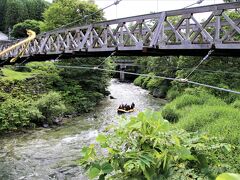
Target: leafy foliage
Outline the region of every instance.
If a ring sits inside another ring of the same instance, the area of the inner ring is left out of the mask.
[[[176,69],[172,69],[173,66],[176,66],[177,61],[177,57],[163,57],[159,58],[153,57],[141,57],[139,58],[135,58],[135,63],[139,65],[140,65],[140,67],[139,71],[146,74],[153,75],[170,77],[174,77]],[[141,87],[149,90],[151,94],[152,94],[156,97],[166,97],[167,91],[168,91],[171,84],[168,80],[164,80],[159,78],[148,77],[144,76],[139,76],[134,80],[134,84]]]
[[[110,74],[105,72],[101,71],[82,69],[78,69],[66,68],[61,71],[60,75],[63,81],[61,87],[58,88],[63,92],[64,101],[70,106],[71,106],[73,111],[78,113],[83,111],[87,112],[91,110],[104,96],[108,94],[106,90],[108,83]],[[80,65],[89,66],[95,66],[102,63],[105,60],[101,58],[82,58],[80,59],[77,58],[73,59],[69,59],[58,63],[59,65],[72,66],[82,66]],[[111,65],[107,62],[103,63],[104,68],[111,68]]]
[[[31,103],[26,101],[19,100],[14,98],[9,98],[0,104],[0,131],[11,130],[15,130],[18,128],[24,127],[29,125],[30,123],[30,119],[33,118],[40,118],[41,116],[41,114],[37,108],[33,106],[31,106]]]
[[[240,157],[239,134],[240,127],[238,122],[240,121],[240,115],[238,107],[238,101],[235,101],[232,106],[228,105],[224,101],[209,94],[205,92],[197,91],[195,87],[194,89],[188,89],[183,95],[178,97],[168,104],[163,108],[162,113],[163,117],[171,122],[178,122],[172,126],[182,128],[190,132],[197,132],[195,131],[205,132],[209,133],[209,135],[217,137],[221,139],[221,142],[231,143],[235,149],[230,153],[215,151],[215,153],[218,157],[218,163],[227,164],[231,164],[231,167],[227,166],[221,170],[226,171],[237,172],[240,170],[238,165],[240,161]]]
[[[42,14],[45,9],[49,6],[49,3],[44,0],[1,0],[0,7],[0,31],[5,31],[6,33],[9,27],[11,28],[16,24],[28,19],[41,20],[42,20]]]
[[[139,86],[141,86],[145,78],[144,76],[138,76],[134,81],[134,85]]]
[[[234,89],[238,90],[240,86],[239,76],[240,74],[236,73],[238,68],[240,65],[236,58],[224,57],[210,57],[209,59],[202,64],[201,65],[189,78],[193,81],[216,86],[229,89]],[[201,58],[180,57],[178,63],[179,69],[176,73],[176,76],[180,78],[184,78],[200,60]],[[217,90],[209,88],[208,89],[201,87],[201,89],[204,89],[213,94],[224,99],[227,103],[230,103],[234,101],[237,97],[237,95],[231,94],[230,93]],[[175,82],[172,82],[173,86],[176,86],[177,91],[183,92],[185,88],[192,87],[194,87],[192,85],[188,84],[183,84]]]
[[[91,145],[82,149],[82,158],[80,162],[87,170],[88,175],[92,179],[97,177],[100,179],[154,179],[178,179],[185,178],[194,179],[200,177],[206,177],[211,178],[215,176],[215,174],[211,172],[209,168],[215,166],[209,154],[213,149],[224,148],[228,149],[228,145],[224,144],[220,144],[215,140],[210,138],[205,135],[196,133],[188,133],[179,129],[171,129],[169,122],[162,119],[160,112],[155,112],[147,111],[144,113],[139,113],[137,117],[131,117],[130,120],[123,119],[120,125],[114,128],[108,133],[104,135],[100,134],[96,139],[104,150],[103,149],[104,155],[100,156],[96,151],[93,145]],[[208,172],[204,171],[208,168]]]
[[[50,92],[47,94],[41,95],[43,96],[34,103],[34,104],[39,110],[42,114],[42,117],[43,121],[47,122],[50,124],[52,124],[53,119],[57,117],[62,116],[66,110],[66,108],[64,104],[61,99],[61,95],[58,93],[54,92]]]
[[[216,179],[217,180],[239,180],[240,178],[240,174],[228,173],[223,173],[219,175]]]
[[[38,34],[40,33],[40,26],[41,22],[40,21],[32,20],[25,20],[25,21],[14,25],[12,30],[11,35],[16,38],[20,38],[27,37],[26,29],[27,30],[29,29],[32,30]]]
[[[68,69],[62,70],[56,67],[56,65],[52,62],[31,62],[26,65],[25,68],[12,68],[6,67],[1,69],[2,75],[0,79],[0,101],[4,111],[2,115],[5,119],[4,123],[0,124],[0,131],[11,130],[28,126],[32,123],[39,125],[46,123],[51,125],[56,118],[60,118],[66,113],[72,114],[84,112],[89,112],[107,93],[106,88],[108,80],[109,74],[104,72],[97,72],[94,74],[88,70],[66,70]],[[20,110],[22,115],[19,117],[15,115],[9,119],[4,117],[7,116],[7,108],[9,105],[13,115],[16,111],[16,115]],[[95,64],[101,64],[102,59],[97,60],[91,59],[85,59],[85,63],[89,62]],[[22,105],[22,109],[16,105],[18,108],[14,108],[9,101]],[[74,59],[74,63],[81,63],[81,60]],[[70,60],[60,63],[66,65]],[[24,116],[25,111],[30,113]],[[110,66],[106,62],[106,67]],[[32,109],[28,108],[32,107]]]
[[[78,24],[83,24],[87,22],[90,23],[96,21],[102,20],[103,18],[103,13],[100,11],[98,11],[98,7],[94,4],[85,1],[75,0],[58,0],[60,1],[56,1],[43,13],[44,19],[44,23],[41,30],[46,31],[51,30],[55,28],[57,28],[63,25],[77,21]],[[82,20],[84,17],[94,13],[97,12],[96,14],[89,16],[86,20]],[[74,24],[70,25],[73,26]]]
[[[6,125],[2,124],[3,128],[1,130],[10,130],[14,128],[16,129],[20,126],[26,126],[32,122],[36,124],[48,123],[51,124],[55,117],[61,116],[65,113],[72,113],[89,112],[107,93],[106,88],[109,78],[109,74],[104,72],[87,70],[77,69],[61,70],[55,66],[55,64],[51,62],[32,62],[27,64],[25,68],[5,68],[1,70],[0,89],[0,101],[7,106],[10,102],[6,101],[7,97],[11,98],[18,102],[27,102],[26,108],[31,105],[35,110],[32,114],[21,119],[15,116],[10,120],[5,121],[12,121],[13,126],[9,123]],[[35,30],[38,34],[40,25],[45,30],[49,30],[65,24],[82,18],[95,12],[97,13],[86,18],[88,22],[98,21],[103,19],[103,14],[101,11],[97,12],[98,10],[97,6],[93,3],[77,0],[59,0],[52,3],[49,9],[44,12],[44,25],[35,20],[40,20],[42,17],[34,17],[33,20],[27,20],[22,23],[18,24],[14,27],[13,35],[16,37],[23,37],[22,31],[28,28]],[[5,29],[17,22],[21,22],[32,17],[27,14],[30,13],[35,15],[43,10],[42,0],[25,0],[21,1],[15,0],[3,0],[0,6],[0,10],[4,8],[4,12],[1,11],[0,13],[9,16],[7,17],[1,17],[3,21],[7,21],[9,25],[1,24]],[[76,65],[85,64],[94,66],[100,64],[110,69],[111,65],[107,62],[102,63],[103,59],[99,58],[83,58],[81,59],[70,59],[57,63],[61,65]],[[36,9],[34,3],[37,3],[38,7]],[[34,9],[34,12],[27,9]],[[80,21],[80,23],[84,23],[84,21]]]

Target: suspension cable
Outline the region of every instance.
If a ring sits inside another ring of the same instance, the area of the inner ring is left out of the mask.
[[[63,54],[58,55],[60,56],[56,56],[58,57],[53,60],[55,61],[59,60],[59,59]]]
[[[219,70],[215,71],[213,70],[201,69],[197,69],[194,71],[197,71],[209,73],[220,73],[227,74],[240,75],[240,73],[236,72],[225,71]],[[165,69],[180,70],[186,70],[191,69],[193,68],[187,67],[176,67],[172,66],[171,68],[171,66]],[[139,67],[143,65],[134,64],[136,65],[131,65],[133,66],[137,66]]]
[[[8,60],[9,59],[5,60],[0,63],[0,67],[5,64]]]
[[[206,56],[195,66],[192,70],[185,78],[186,79],[188,79],[193,72],[207,59],[212,53],[214,50],[210,50]]]
[[[106,58],[97,66],[95,66],[95,68],[99,68],[102,64],[108,60],[108,58],[113,56],[116,52],[117,51],[114,51]]]
[[[26,62],[27,62],[27,60],[31,58],[29,57],[31,56],[27,57],[24,61],[19,64],[22,65]]]
[[[62,29],[63,28],[76,23],[83,20],[87,19],[87,18],[92,16],[100,12],[104,11],[104,10],[109,8],[115,5],[117,6],[122,0],[116,0],[116,1],[109,5],[101,9],[100,9],[97,11],[88,15],[84,16],[84,17],[74,21],[61,26],[54,29],[50,31],[47,32],[51,32]],[[43,34],[42,32],[41,34]]]
[[[166,79],[172,81],[174,81],[182,83],[187,83],[196,85],[210,88],[222,91],[231,93],[238,94],[240,95],[240,92],[238,91],[233,90],[224,88],[222,88],[211,85],[206,84],[193,81],[188,80],[186,79],[170,77],[160,76],[154,75],[144,74],[129,72],[124,72],[125,74],[141,76],[146,77],[158,78],[162,79]],[[62,68],[79,69],[97,70],[101,71],[112,72],[118,73],[122,72],[122,71],[107,69],[95,67],[90,67],[76,66],[72,66],[56,65],[57,68]],[[26,67],[24,66],[15,66],[18,67]]]
[[[214,89],[227,92],[238,94],[240,95],[240,93],[239,91],[235,91],[230,89],[222,88],[210,85],[197,82],[193,81],[185,80],[187,79],[177,78],[169,77],[153,75],[145,74],[136,73],[128,72],[123,72],[126,74],[133,75],[137,75],[147,77],[152,77],[156,78],[165,79],[173,81],[188,83],[193,84],[200,86],[202,86]],[[57,67],[62,68],[71,68],[82,69],[80,68],[86,69],[90,69],[104,71],[119,73],[123,71],[120,71],[114,70],[99,68],[90,68],[86,67],[72,66],[61,66],[57,65]]]

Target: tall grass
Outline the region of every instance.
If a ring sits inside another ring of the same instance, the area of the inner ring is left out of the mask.
[[[230,142],[236,144],[240,144],[240,134],[239,136],[240,128],[240,111],[228,105],[221,106],[217,105],[212,106],[208,105],[203,105],[201,106],[192,106],[189,110],[189,112],[185,112],[183,116],[183,113],[181,118],[176,125],[177,126],[184,129],[188,131],[202,131],[207,132],[212,135],[221,138],[226,142]]]
[[[240,100],[236,100],[236,101],[232,103],[232,106],[236,108],[240,109]]]
[[[234,103],[232,106],[227,104],[222,100],[216,97],[205,92],[192,92],[189,94],[185,94],[177,98],[170,103],[165,106],[162,111],[162,116],[166,119],[170,121],[175,122],[178,127],[185,129],[188,131],[203,131],[207,132],[212,135],[222,138],[225,142],[231,142],[235,144],[240,144],[240,112],[238,108],[239,102]]]
[[[192,106],[196,105],[200,106],[205,105],[213,106],[214,105],[226,105],[226,103],[212,95],[208,94],[205,92],[194,92],[190,91],[189,94],[185,94],[181,96],[178,97],[170,103],[165,106],[162,111],[162,115],[163,117],[171,122],[176,122],[188,112]]]
[[[217,137],[222,142],[228,143],[232,145],[232,151],[228,153],[220,151],[216,151],[217,157],[216,162],[220,164],[227,164],[223,171],[240,172],[240,110],[240,101],[238,100],[231,104],[227,104],[221,99],[209,94],[205,92],[199,92],[189,91],[188,93],[178,97],[164,107],[162,111],[162,116],[166,119],[175,123],[171,125],[175,128],[181,128],[186,130],[189,132],[194,132],[198,131],[207,133],[209,137]]]

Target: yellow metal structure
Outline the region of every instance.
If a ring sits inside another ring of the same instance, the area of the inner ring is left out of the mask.
[[[21,51],[17,56],[10,60],[10,62],[15,62],[17,59],[18,58],[23,55],[24,52],[28,46],[30,42],[36,38],[36,34],[35,32],[31,30],[27,30],[28,38],[25,39],[15,44],[0,52],[0,57],[14,49],[20,46],[24,46],[24,47]]]

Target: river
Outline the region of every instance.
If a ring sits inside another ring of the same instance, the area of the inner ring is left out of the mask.
[[[159,110],[165,102],[164,100],[157,99],[148,94],[148,91],[142,89],[129,83],[119,83],[116,79],[112,79],[108,88],[111,93],[111,95],[117,99],[106,98],[96,107],[94,111],[72,119],[66,120],[63,126],[52,128],[41,128],[16,135],[11,135],[7,137],[2,137],[0,141],[0,180],[47,180],[51,179],[62,180],[83,180],[87,179],[82,170],[77,164],[76,160],[80,158],[80,150],[84,145],[88,145],[95,142],[95,137],[103,130],[105,126],[113,122],[113,120],[115,124],[120,117],[116,112],[117,107],[122,103],[126,103],[131,104],[133,101],[136,105],[136,111],[130,114],[126,114],[126,116],[135,115],[139,112],[148,109]]]

